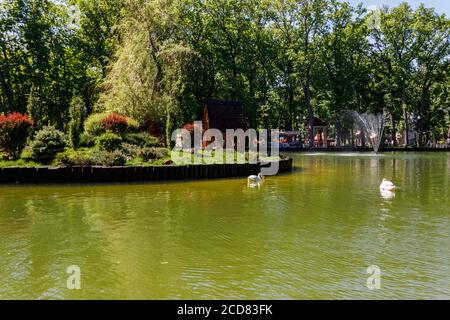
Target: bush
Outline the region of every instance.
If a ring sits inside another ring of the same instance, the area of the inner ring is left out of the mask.
[[[139,129],[139,122],[131,118],[127,117],[127,123],[128,125],[127,132],[132,133],[137,133]]]
[[[72,149],[69,149],[62,153],[58,154],[57,159],[58,164],[70,166],[88,166],[92,165],[111,166],[123,166],[126,162],[126,158],[121,151],[116,150],[112,152],[97,150],[84,151],[80,150],[76,151]]]
[[[95,137],[90,135],[91,134],[83,133],[80,136],[79,146],[81,147],[85,147],[87,148],[95,146],[96,140],[96,138]]]
[[[145,161],[150,161],[164,158],[169,155],[169,150],[165,148],[157,148],[153,147],[149,148],[150,147],[145,147],[140,149],[139,156]]]
[[[141,132],[143,133],[132,133],[125,135],[124,139],[127,143],[138,146],[143,147],[155,147],[160,146],[160,142],[158,138],[151,135],[145,132]]]
[[[0,149],[2,149],[8,157],[12,157],[14,159],[18,159],[26,143],[26,140],[33,125],[33,123],[26,114],[12,113],[6,116],[0,114]]]
[[[39,162],[46,164],[51,162],[55,157],[59,153],[63,151],[67,144],[67,139],[63,132],[59,131],[52,126],[48,126],[37,132],[35,137],[30,146],[31,151],[33,159]]]
[[[88,134],[92,136],[98,136],[105,132],[103,128],[102,127],[102,120],[109,114],[105,113],[96,113],[98,114],[93,114],[88,117],[85,121],[84,124],[85,132]]]
[[[107,116],[101,120],[101,125],[102,129],[106,132],[110,131],[111,132],[122,135],[126,132],[128,128],[128,124],[127,119],[125,116],[120,115],[116,113],[112,113]]]
[[[114,133],[108,132],[104,134],[97,138],[96,143],[97,145],[101,150],[112,151],[116,150],[121,149],[122,143],[122,138],[118,135]]]
[[[59,164],[70,166],[84,166],[95,165],[93,162],[92,158],[89,151],[84,151],[80,150],[76,151],[72,149],[70,149],[58,154],[56,157],[56,162]]]
[[[125,156],[121,151],[117,150],[110,152],[98,150],[97,151],[93,151],[91,156],[93,161],[96,165],[109,166],[123,166],[125,165],[127,160]]]
[[[85,106],[83,101],[81,97],[76,96],[71,99],[69,108],[70,120],[68,126],[69,135],[69,139],[70,143],[73,148],[77,148],[80,143],[80,136],[82,131],[83,125],[82,120],[83,122],[83,117]]]
[[[93,136],[98,136],[106,132],[112,132],[121,135],[123,135],[128,132],[134,132],[138,130],[139,125],[135,120],[116,113],[100,113],[91,115],[87,118],[84,124],[85,132]]]
[[[140,157],[140,155],[141,147],[131,144],[126,143],[122,144],[122,150],[125,155],[130,158],[136,158]]]

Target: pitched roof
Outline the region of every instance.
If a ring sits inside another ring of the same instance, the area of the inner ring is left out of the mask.
[[[228,101],[210,100],[205,103],[203,124],[205,129],[212,128],[217,129],[223,131],[227,129],[245,129],[245,123],[244,118],[243,107],[242,102],[238,101]]]
[[[328,124],[319,118],[315,117],[313,119],[313,123],[314,127],[326,127],[327,125]],[[308,120],[306,120],[305,127],[309,126]]]

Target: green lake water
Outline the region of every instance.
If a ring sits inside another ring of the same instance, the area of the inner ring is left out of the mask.
[[[248,189],[245,178],[191,182],[115,185],[50,186],[0,186],[0,299],[330,299],[397,299],[450,299],[450,153],[399,153],[378,155],[364,154],[293,154],[295,169],[292,173],[267,178],[260,189]],[[369,290],[366,285],[367,277],[366,270],[371,264],[381,268],[381,290]],[[68,290],[66,268],[75,264],[81,268],[81,290]],[[380,193],[379,186],[383,177],[391,180],[399,187],[394,196]]]

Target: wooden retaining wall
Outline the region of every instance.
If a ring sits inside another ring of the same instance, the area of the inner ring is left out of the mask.
[[[0,168],[0,184],[12,184],[16,183],[27,184],[79,183],[134,182],[206,179],[236,177],[241,177],[259,173],[263,165],[259,164],[223,164],[201,165],[171,166],[134,166],[112,167],[89,166],[83,167],[10,167]],[[292,170],[292,159],[288,158],[280,161],[279,166],[279,172],[288,172]]]
[[[343,152],[365,152],[374,153],[373,148],[363,147],[329,147],[327,148],[280,148],[280,151],[285,152],[316,152],[321,153],[328,152],[332,153]],[[446,148],[427,148],[407,147],[409,148],[401,147],[380,147],[379,153],[390,152],[450,152],[450,147]]]

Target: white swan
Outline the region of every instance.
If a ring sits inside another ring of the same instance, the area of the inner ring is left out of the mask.
[[[260,173],[256,176],[257,175],[253,175],[249,176],[247,180],[248,180],[248,184],[259,184],[261,183],[263,179],[263,175]]]
[[[385,200],[393,200],[395,197],[396,196],[395,191],[381,190],[380,191],[381,197]]]
[[[396,186],[391,181],[384,179],[383,180],[380,186],[380,190],[383,191],[391,191],[395,190]]]

